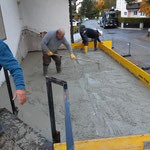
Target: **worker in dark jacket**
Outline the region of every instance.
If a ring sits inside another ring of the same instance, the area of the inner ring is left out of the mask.
[[[100,41],[99,37],[102,36],[102,31],[98,29],[99,30],[96,30],[88,28],[83,28],[80,32],[80,34],[82,38],[84,46],[84,51],[85,53],[88,52],[88,38],[90,38],[94,39],[94,45],[95,51],[97,48],[97,41],[101,43],[102,44],[104,44]]]

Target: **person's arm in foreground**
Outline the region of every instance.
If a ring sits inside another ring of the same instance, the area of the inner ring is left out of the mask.
[[[13,99],[14,101],[17,97],[21,106],[22,105],[27,101],[27,99],[26,94],[24,81],[23,74],[22,70],[17,61],[13,56],[11,52],[8,47],[9,46],[4,45],[2,49],[0,51],[0,65],[6,69],[7,71],[8,69],[13,78],[16,88],[16,93],[15,91]]]

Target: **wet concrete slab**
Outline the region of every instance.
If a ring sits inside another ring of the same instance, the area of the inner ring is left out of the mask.
[[[71,115],[74,138],[76,141],[121,136],[150,133],[150,96],[150,91],[137,79],[130,73],[102,51],[90,51],[86,54],[85,54],[79,50],[75,50],[75,53],[78,58],[91,60],[100,62],[100,65],[79,60],[78,62],[62,57],[62,73],[57,74],[53,60],[51,64],[50,63],[48,75],[68,82]],[[28,101],[23,107],[19,106],[16,100],[16,104],[19,108],[19,118],[36,130],[40,132],[43,136],[50,140],[52,139],[50,125],[45,79],[42,74],[42,55],[41,51],[36,53],[29,53],[26,59],[23,61],[22,66],[24,73],[26,85]],[[53,90],[57,130],[61,131],[61,141],[65,142],[65,126],[64,115],[65,113],[63,101],[63,89],[57,85],[53,85]],[[10,109],[9,101],[7,96],[6,85],[4,84],[0,89],[0,94],[4,99],[0,99],[0,103],[7,108]],[[68,52],[60,49],[59,54],[69,56]]]

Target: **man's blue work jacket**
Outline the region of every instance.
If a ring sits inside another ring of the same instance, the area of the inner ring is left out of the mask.
[[[5,44],[1,39],[0,41],[0,69],[1,71],[2,67],[9,71],[13,78],[16,88],[16,90],[25,89],[24,79],[23,77],[23,73],[21,68],[16,59],[14,58],[12,53],[7,45],[8,44]]]

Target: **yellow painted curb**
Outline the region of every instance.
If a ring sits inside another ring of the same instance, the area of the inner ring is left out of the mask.
[[[135,65],[134,64],[123,57],[119,55],[119,54],[112,50],[112,41],[103,41],[104,45],[103,45],[99,43],[97,44],[97,48],[98,47],[102,50],[109,55],[120,64],[123,66],[137,77],[146,87],[150,88],[150,75],[146,72],[144,71],[140,68]],[[80,49],[84,47],[85,46],[81,43],[73,43],[72,45],[72,49]],[[89,42],[88,48],[94,48],[94,42]]]
[[[144,142],[150,142],[150,134],[146,134],[148,135],[139,135],[123,137],[113,138],[109,138],[97,140],[91,140],[87,141],[75,142],[75,150],[128,150],[143,150],[144,146]],[[132,63],[112,50],[112,43],[111,41],[102,42],[104,43],[104,45],[98,44],[98,47],[103,50],[103,51],[109,55],[120,64],[130,71],[132,73],[138,78],[148,87],[150,87],[150,75]],[[54,150],[66,150],[66,143],[61,143],[63,144],[54,144]],[[72,49],[79,49],[84,47],[85,46],[81,43],[74,43],[76,44],[72,44]],[[89,48],[94,48],[94,43],[90,42],[92,43],[89,43]]]
[[[87,141],[75,142],[75,150],[143,150],[144,144],[144,142],[149,141],[150,141],[150,134],[146,135],[141,135],[131,136],[123,137],[113,138],[109,138],[97,140],[91,140]],[[54,150],[66,150],[66,143],[62,143],[64,144],[54,144]]]
[[[75,49],[79,49],[84,48],[84,44],[80,43],[72,43],[71,46],[73,50]],[[107,47],[111,49],[112,47],[112,41],[103,41],[103,44]],[[89,42],[88,47],[89,48],[94,48],[94,42]],[[100,44],[98,41],[97,48],[101,45]]]
[[[140,68],[135,65],[134,64],[123,57],[121,56],[117,53],[111,49],[107,47],[104,45],[99,45],[102,50],[109,55],[120,64],[122,65],[128,70],[132,73],[138,78],[139,78],[146,87],[150,88],[150,75],[146,72],[144,71]]]

